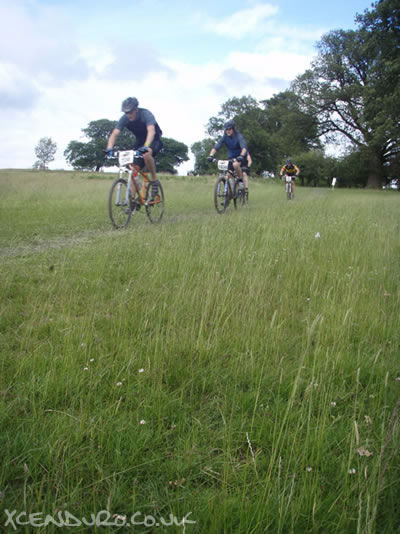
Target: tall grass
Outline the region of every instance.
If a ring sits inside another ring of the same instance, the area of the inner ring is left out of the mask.
[[[167,211],[162,225],[151,225],[141,213],[135,215],[126,231],[112,231],[106,212],[110,179],[76,173],[1,171],[0,176],[1,268],[0,365],[1,424],[0,525],[6,523],[6,509],[53,515],[67,511],[79,518],[104,510],[128,519],[135,513],[155,517],[161,526],[137,525],[135,532],[258,533],[392,533],[399,530],[399,348],[400,282],[399,194],[388,191],[354,191],[297,188],[295,201],[287,202],[283,187],[272,183],[251,183],[249,207],[218,217],[212,206],[213,178],[163,178]],[[51,532],[59,529],[51,524],[46,527],[19,526],[20,532]],[[117,531],[118,527],[81,527],[68,528],[73,532]],[[195,524],[163,526],[170,515],[180,520],[186,516]]]

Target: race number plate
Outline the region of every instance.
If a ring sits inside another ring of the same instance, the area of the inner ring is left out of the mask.
[[[132,150],[128,150],[126,151],[120,151],[119,154],[119,163],[121,166],[126,165],[130,163],[133,163],[134,159],[134,151]]]
[[[286,182],[289,183],[292,181],[292,180],[291,176],[287,175],[286,176]]]
[[[225,160],[218,160],[218,168],[219,170],[224,171],[228,170],[229,161]]]

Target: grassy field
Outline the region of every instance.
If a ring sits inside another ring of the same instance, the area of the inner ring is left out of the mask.
[[[340,190],[297,188],[295,201],[286,201],[283,184],[252,182],[249,207],[218,216],[213,207],[213,178],[162,178],[166,197],[166,212],[162,225],[151,225],[142,213],[135,214],[127,230],[112,230],[106,209],[111,176],[65,172],[4,171],[0,172],[0,258],[1,262],[0,371],[0,531],[36,532],[245,533],[392,534],[400,531],[400,332],[400,194],[390,191]]]

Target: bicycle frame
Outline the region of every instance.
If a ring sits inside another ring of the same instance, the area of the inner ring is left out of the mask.
[[[286,174],[285,177],[285,187],[288,199],[291,199],[292,195],[293,187],[292,178],[291,176]]]
[[[126,192],[126,202],[129,203],[133,184],[134,190],[138,196],[139,201],[141,205],[145,205],[145,193],[147,184],[151,182],[145,172],[138,165],[134,163],[135,159],[139,159],[133,150],[126,151],[118,151],[119,165],[119,177],[123,178],[125,174],[128,174],[128,186]],[[143,177],[143,181],[141,189],[136,184],[135,178],[139,176]],[[119,195],[117,199],[119,202]]]

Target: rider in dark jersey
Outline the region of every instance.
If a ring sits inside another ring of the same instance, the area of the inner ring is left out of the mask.
[[[293,164],[290,158],[288,158],[285,163],[282,167],[280,171],[280,175],[282,178],[283,174],[290,176],[292,180],[292,190],[294,196],[295,186],[295,181],[296,175],[297,177],[300,172],[300,170],[297,165]]]
[[[208,158],[209,161],[212,161],[214,156],[224,143],[228,150],[228,158],[235,161],[229,161],[229,170],[235,170],[239,178],[243,180],[246,196],[248,196],[248,176],[245,170],[248,166],[247,156],[248,152],[247,144],[242,134],[236,130],[234,120],[229,120],[224,125],[224,134],[212,149]]]
[[[121,109],[124,113],[117,123],[108,140],[106,151],[108,155],[112,155],[115,143],[122,129],[126,128],[134,134],[136,139],[133,149],[141,153],[147,168],[151,174],[153,182],[157,181],[154,157],[162,148],[161,136],[162,132],[153,114],[146,109],[137,107],[139,104],[137,99],[133,97],[129,97],[123,101]]]

